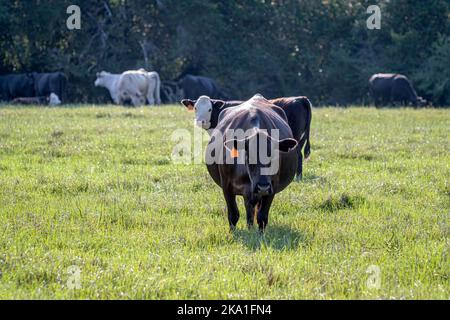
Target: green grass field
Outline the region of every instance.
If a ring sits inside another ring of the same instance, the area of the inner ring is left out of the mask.
[[[450,110],[349,108],[345,109],[323,108],[313,110],[312,157],[304,166],[305,177],[301,183],[294,182],[276,197],[269,216],[269,224],[265,237],[260,237],[256,229],[247,230],[242,199],[238,199],[242,216],[235,233],[229,232],[222,193],[209,176],[204,165],[173,165],[171,133],[176,127],[193,131],[193,114],[178,106],[136,109],[108,106],[74,106],[62,108],[31,108],[2,106],[0,110],[0,299],[180,299],[450,299]]]

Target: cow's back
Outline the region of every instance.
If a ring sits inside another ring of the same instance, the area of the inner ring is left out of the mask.
[[[376,104],[378,101],[382,101],[386,104],[391,99],[393,83],[396,74],[374,74],[369,80],[369,90]]]
[[[392,93],[392,99],[395,101],[408,101],[414,103],[418,100],[418,98],[417,93],[413,87],[411,82],[406,76],[402,75],[398,75],[394,78],[393,82]]]
[[[200,96],[204,95],[208,96],[212,98],[220,98],[220,96],[217,84],[211,79],[206,77],[189,75],[185,75],[180,81],[180,86],[184,92],[184,98],[194,100]]]
[[[36,95],[39,96],[48,96],[52,93],[56,94],[59,98],[64,99],[65,97],[65,92],[67,84],[67,79],[66,75],[62,72],[55,72],[51,73],[33,73],[34,78]]]
[[[282,98],[270,100],[270,102],[279,107],[285,112],[288,120],[288,123],[296,140],[300,141],[301,138],[309,128],[311,121],[312,116],[311,105],[310,101],[305,97],[290,97],[288,98]]]
[[[389,90],[392,86],[393,81],[396,75],[394,74],[375,74],[377,75],[373,75],[370,79],[369,82],[371,86],[374,91],[378,91]]]
[[[32,76],[27,74],[10,74],[12,75],[7,75],[5,79],[6,83],[4,85],[6,94],[8,99],[13,99],[19,97],[34,97],[35,93]]]
[[[148,90],[148,84],[149,80],[147,72],[140,71],[139,69],[135,71],[127,71],[120,75],[119,79],[117,84],[119,92],[127,92],[130,94],[135,94],[146,95]]]

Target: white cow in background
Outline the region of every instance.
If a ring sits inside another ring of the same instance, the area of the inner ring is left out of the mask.
[[[127,71],[121,74],[113,74],[103,71],[97,74],[97,78],[95,82],[95,86],[99,86],[107,88],[109,90],[111,97],[116,104],[123,104],[129,100],[135,106],[140,106],[145,104],[147,100],[150,105],[161,104],[160,91],[161,82],[157,72],[148,72],[142,68],[138,70]]]

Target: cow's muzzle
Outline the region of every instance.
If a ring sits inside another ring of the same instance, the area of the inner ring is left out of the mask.
[[[257,184],[255,189],[255,193],[260,196],[265,196],[269,195],[273,193],[273,190],[271,184]]]
[[[197,120],[196,123],[197,126],[202,128],[205,129],[209,129],[211,125],[211,123],[203,120]]]

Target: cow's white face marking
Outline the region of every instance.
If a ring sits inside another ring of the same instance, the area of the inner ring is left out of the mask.
[[[196,125],[204,129],[208,129],[212,126],[211,125],[212,103],[210,98],[207,96],[200,96],[194,106],[195,114],[195,121]]]

